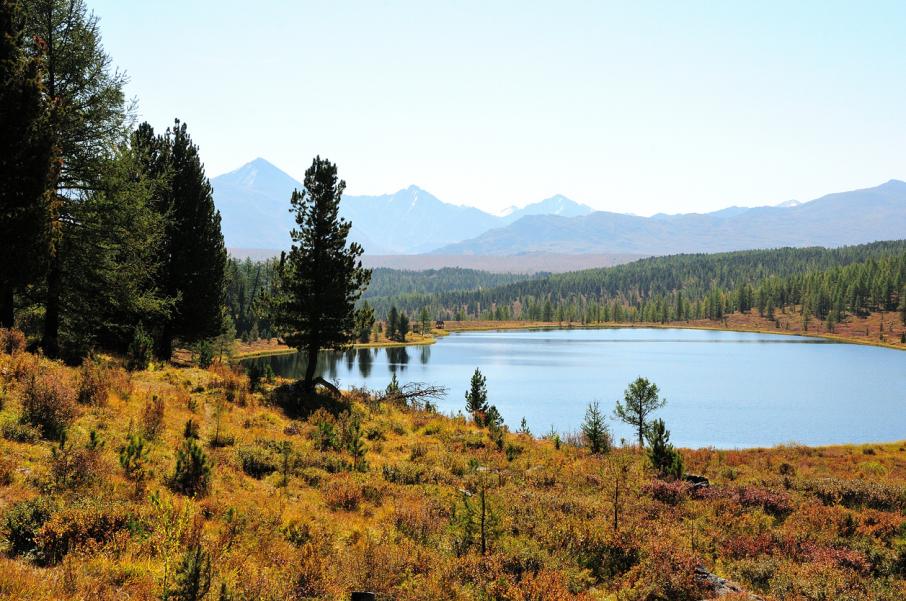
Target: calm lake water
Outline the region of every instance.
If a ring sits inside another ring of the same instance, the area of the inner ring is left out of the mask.
[[[498,407],[511,429],[517,429],[523,416],[536,436],[551,430],[566,432],[578,429],[588,403],[597,400],[608,415],[630,381],[641,375],[657,383],[668,404],[656,414],[665,420],[675,443],[685,447],[753,447],[795,442],[812,445],[854,442],[876,442],[906,439],[906,353],[889,349],[840,343],[814,338],[765,334],[675,329],[627,329],[506,331],[454,333],[429,346],[388,349],[364,349],[341,353],[323,353],[319,360],[322,376],[345,387],[354,385],[383,390],[395,371],[400,382],[422,382],[446,386],[450,391],[438,408],[448,414],[464,407],[464,395],[474,368],[478,365],[487,378],[489,401]],[[282,355],[251,360],[270,364],[278,375],[297,377],[303,374],[305,355]],[[611,420],[614,437],[632,439],[630,428]]]

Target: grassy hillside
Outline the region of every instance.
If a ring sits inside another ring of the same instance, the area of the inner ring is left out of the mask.
[[[906,450],[903,444],[821,448],[787,447],[744,451],[682,450],[687,471],[708,477],[710,487],[656,480],[644,455],[628,447],[593,456],[576,436],[560,441],[507,432],[498,437],[461,418],[444,417],[396,399],[354,392],[321,408],[288,405],[287,385],[263,382],[252,392],[248,378],[223,367],[208,369],[163,367],[130,374],[105,359],[76,370],[19,351],[0,355],[3,406],[0,416],[0,599],[155,599],[195,582],[210,583],[209,599],[347,599],[351,590],[374,590],[380,599],[703,599],[717,595],[705,571],[731,579],[745,590],[775,599],[902,599],[906,594]],[[182,493],[198,483],[184,473],[174,481],[178,449],[198,447],[211,465],[208,484],[193,497]],[[130,433],[144,437],[147,455],[124,468],[119,457]],[[56,432],[68,432],[62,446]],[[198,443],[185,443],[187,431]]]

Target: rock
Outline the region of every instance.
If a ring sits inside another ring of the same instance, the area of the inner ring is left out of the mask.
[[[695,580],[702,586],[710,590],[713,596],[708,599],[717,599],[729,595],[741,595],[750,601],[765,601],[762,597],[750,593],[741,588],[738,584],[720,577],[710,572],[702,566],[698,566],[695,570]]]
[[[700,475],[692,474],[687,474],[683,477],[685,481],[690,483],[694,489],[701,488],[706,488],[710,486],[710,482],[708,478]]]

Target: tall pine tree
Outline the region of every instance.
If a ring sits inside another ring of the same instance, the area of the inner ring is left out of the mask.
[[[22,15],[17,1],[0,0],[0,257],[0,327],[12,327],[14,318],[14,294],[25,286],[37,281],[50,251],[52,195],[49,190],[52,161],[52,142],[48,126],[47,104],[43,93],[41,62],[38,56],[29,56],[26,51]]]
[[[291,231],[293,244],[284,264],[279,314],[286,344],[307,352],[308,361],[302,389],[309,394],[314,391],[318,351],[322,349],[344,349],[355,339],[356,318],[355,304],[370,281],[371,271],[363,268],[360,258],[364,249],[356,242],[346,245],[351,223],[339,217],[339,206],[346,182],[338,179],[336,165],[317,156],[305,174],[304,189],[293,191],[291,205],[297,227]]]
[[[174,340],[193,342],[218,335],[222,326],[225,270],[227,255],[220,224],[222,219],[214,204],[212,189],[199,156],[198,148],[192,141],[185,124],[176,119],[173,129],[168,129],[163,142],[156,143],[165,165],[156,168],[166,176],[166,184],[159,200],[158,210],[166,218],[166,235],[162,273],[162,288],[168,296],[177,299],[172,316],[164,321],[158,335],[158,358],[168,360],[172,354]],[[143,129],[142,136],[147,139],[148,131]]]
[[[113,159],[114,150],[125,137],[127,110],[123,92],[126,76],[112,68],[110,59],[102,45],[97,16],[89,12],[83,0],[29,0],[23,4],[27,35],[34,40],[33,53],[44,58],[43,84],[50,101],[49,121],[51,133],[60,161],[54,182],[55,196],[53,220],[57,237],[50,256],[47,271],[44,328],[42,345],[47,353],[56,354],[59,350],[61,325],[66,310],[64,292],[85,277],[81,255],[87,245],[96,243],[100,230],[92,227],[91,220],[97,213],[86,215],[86,201],[103,186],[104,163]],[[70,303],[80,311],[79,303]]]

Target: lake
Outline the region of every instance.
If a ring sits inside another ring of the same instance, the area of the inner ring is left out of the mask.
[[[401,383],[422,382],[446,386],[450,391],[438,408],[448,414],[464,408],[464,395],[476,365],[486,376],[490,402],[498,407],[510,429],[517,429],[523,416],[536,436],[554,429],[562,433],[579,429],[588,402],[597,401],[609,416],[629,382],[641,375],[657,383],[668,404],[655,415],[664,419],[677,446],[729,448],[763,446],[794,442],[810,445],[906,440],[906,352],[797,336],[703,330],[618,328],[614,329],[564,329],[452,333],[430,346],[354,350],[347,353],[321,353],[319,372],[342,387],[356,386],[383,389],[395,372]],[[247,360],[270,364],[278,375],[299,378],[305,367],[304,355],[280,355]],[[615,438],[633,439],[629,427],[610,419]]]

